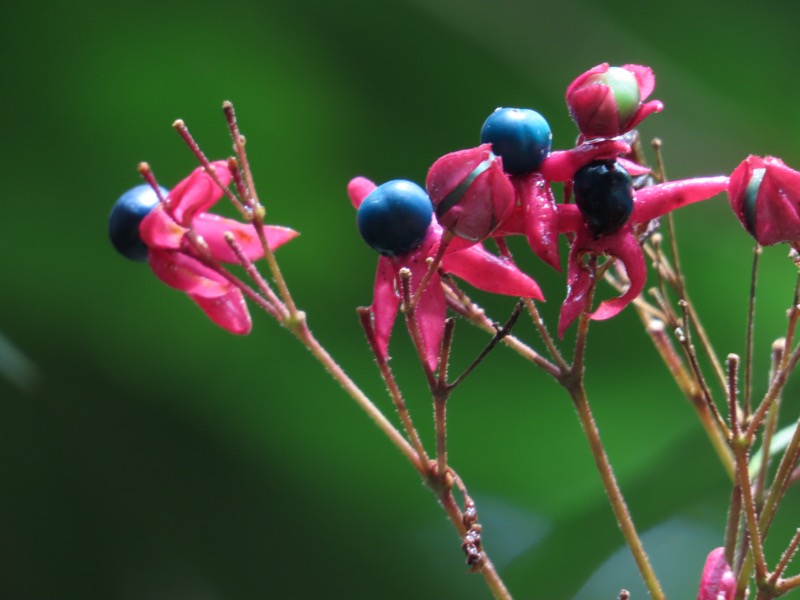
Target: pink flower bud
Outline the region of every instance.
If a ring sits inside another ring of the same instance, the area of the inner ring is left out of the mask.
[[[790,168],[777,158],[768,156],[764,158],[751,155],[740,164],[731,175],[728,190],[729,200],[734,212],[747,231],[762,245],[770,245],[782,242],[792,242],[800,240],[800,173]]]
[[[708,555],[702,574],[698,593],[697,600],[733,600],[736,590],[736,578],[724,555],[725,548],[721,547],[713,550]]]
[[[487,143],[475,148],[450,153],[438,159],[430,168],[426,181],[426,188],[435,209],[438,222],[447,230],[459,237],[472,242],[478,242],[489,236],[510,213],[515,203],[515,191],[508,175],[503,171],[502,160],[491,152],[491,144]]]
[[[648,115],[663,109],[663,104],[659,101],[641,102],[651,94],[655,84],[655,78],[650,68],[639,65],[625,65],[621,67],[610,67],[606,62],[587,71],[572,82],[566,91],[566,99],[569,110],[581,133],[587,139],[616,137],[634,128]]]

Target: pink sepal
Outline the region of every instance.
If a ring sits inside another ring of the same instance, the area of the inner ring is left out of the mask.
[[[515,193],[508,175],[503,171],[502,160],[491,153],[491,144],[484,144],[475,148],[454,152],[441,157],[431,166],[426,179],[426,188],[436,211],[438,221],[446,229],[462,239],[477,242],[487,238],[509,214],[515,204]],[[459,189],[483,163],[488,163],[488,167],[476,176],[463,191]],[[460,195],[452,201],[447,197],[454,191]]]
[[[563,337],[564,332],[581,313],[590,309],[588,293],[593,280],[593,274],[584,263],[583,255],[587,253],[598,255],[602,254],[616,258],[624,265],[630,284],[627,290],[619,297],[601,302],[599,306],[589,317],[594,320],[607,320],[617,315],[641,293],[646,283],[646,265],[642,249],[634,235],[628,230],[624,229],[611,235],[594,238],[585,225],[578,230],[570,251],[567,280],[568,285],[567,296],[562,306],[558,328],[559,337]]]
[[[358,209],[363,200],[373,191],[377,188],[377,185],[370,180],[364,177],[356,177],[349,182],[347,188],[348,195],[354,208]]]
[[[541,290],[534,280],[518,269],[511,260],[499,257],[486,251],[481,245],[476,245],[467,249],[445,255],[442,265],[444,271],[455,275],[477,288],[493,293],[544,300]]]
[[[620,156],[616,159],[631,176],[635,177],[651,173],[651,168],[639,164],[633,161]]]
[[[562,182],[571,180],[579,169],[593,161],[600,160],[615,160],[619,155],[628,153],[632,150],[627,143],[620,139],[598,139],[584,142],[569,150],[551,152],[540,165],[539,172],[549,181]]]
[[[420,297],[415,313],[423,346],[422,351],[429,369],[433,372],[437,369],[443,336],[446,316],[446,302],[439,275],[435,273],[431,278],[427,287]],[[411,267],[412,273],[412,295],[419,286],[414,284],[415,279],[418,283],[427,272],[427,265],[423,263],[416,268],[417,265]]]
[[[230,285],[222,276],[204,265],[198,260],[181,252],[151,249],[148,257],[149,263],[155,275],[163,282],[173,288],[194,296],[209,298],[219,297],[227,293]]]
[[[542,175],[534,173],[530,175],[517,177],[513,179],[520,205],[524,233],[533,252],[541,259],[557,271],[561,271],[558,241],[558,215],[555,199],[550,186]]]
[[[258,260],[264,256],[263,248],[253,225],[241,223],[237,221],[209,213],[202,213],[193,220],[193,228],[204,240],[209,247],[211,253],[217,260],[228,263],[239,263],[238,259],[226,241],[224,236],[228,231],[232,234],[250,260]],[[273,251],[294,238],[299,234],[290,228],[278,226],[264,226],[264,231],[269,248]]]
[[[370,309],[372,316],[377,348],[381,358],[387,359],[389,342],[395,319],[399,308],[400,298],[396,288],[396,269],[389,258],[381,256],[378,260],[378,264],[373,291],[373,301]]]
[[[151,249],[155,248],[169,250],[176,250],[181,248],[187,229],[176,222],[167,212],[162,205],[157,205],[153,210],[144,217],[139,226],[140,237],[145,244]]]
[[[438,205],[447,195],[467,178],[479,164],[493,156],[490,142],[479,146],[446,154],[435,161],[428,171],[425,186],[434,206]]]
[[[721,547],[713,550],[709,553],[703,569],[698,592],[697,600],[733,600],[736,592],[736,578],[730,566],[725,558],[725,549]]]
[[[673,181],[644,188],[636,192],[634,207],[630,220],[634,222],[646,222],[674,210],[690,204],[708,199],[726,190],[729,180],[727,176],[716,176]]]
[[[219,297],[207,298],[189,294],[189,296],[214,323],[232,333],[239,335],[249,334],[252,328],[252,321],[242,292],[235,287],[231,287],[227,293]]]
[[[187,177],[177,184],[169,194],[166,200],[167,210],[180,225],[188,226],[197,214],[205,212],[213,206],[223,195],[223,189],[218,186],[203,167],[198,167]],[[227,186],[232,178],[230,171],[225,161],[216,161],[210,164],[223,186]]]

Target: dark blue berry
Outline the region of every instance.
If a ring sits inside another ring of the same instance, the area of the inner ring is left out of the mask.
[[[633,209],[633,191],[632,180],[628,172],[615,161],[594,161],[577,171],[573,180],[573,191],[576,202],[589,228],[596,237],[614,232],[626,223]]]
[[[148,252],[147,248],[140,236],[139,226],[144,217],[159,203],[158,197],[149,184],[142,184],[131,189],[119,198],[112,209],[109,219],[109,235],[111,242],[116,250],[125,257],[135,261],[146,261]],[[166,197],[167,189],[160,188],[162,195]]]
[[[359,231],[368,245],[382,255],[391,256],[401,256],[419,247],[422,243],[432,219],[433,209],[430,199],[424,190],[416,184],[405,180],[393,180],[379,186],[364,199],[357,212],[357,223]]]
[[[530,109],[498,108],[486,119],[481,130],[481,143],[491,143],[493,153],[502,157],[504,171],[513,175],[525,174],[535,171],[551,151],[552,133],[548,122],[537,112]]]

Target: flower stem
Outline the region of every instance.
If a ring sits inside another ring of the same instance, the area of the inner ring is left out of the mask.
[[[298,312],[294,326],[289,328],[293,333],[341,386],[345,391],[372,420],[390,440],[403,454],[422,475],[426,472],[426,465],[422,464],[417,452],[368,397],[361,390],[343,370],[322,345],[318,342],[309,329],[303,312]]]
[[[603,484],[616,518],[650,595],[653,600],[666,600],[665,596],[637,533],[631,516],[615,477],[590,408],[583,383],[579,382],[568,388],[588,442]]]

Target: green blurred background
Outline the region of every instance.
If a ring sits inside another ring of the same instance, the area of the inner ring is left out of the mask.
[[[370,303],[375,256],[359,239],[344,186],[353,175],[421,180],[437,156],[476,144],[480,125],[496,106],[535,107],[551,121],[555,148],[569,148],[576,134],[562,101],[565,88],[576,75],[602,61],[652,65],[666,110],[644,123],[643,135],[664,137],[668,174],[673,178],[729,172],[747,153],[775,154],[800,167],[800,79],[796,78],[800,5],[786,1],[630,3],[577,1],[369,0],[269,2],[33,2],[4,4],[0,28],[4,74],[2,150],[4,193],[0,223],[0,354],[6,373],[0,380],[0,599],[489,598],[480,577],[466,575],[459,541],[413,470],[302,348],[264,314],[256,313],[253,335],[239,339],[215,327],[184,296],[160,284],[146,268],[115,256],[105,236],[108,211],[118,195],[139,182],[135,164],[148,160],[162,185],[175,185],[196,163],[170,126],[181,116],[213,159],[231,152],[220,102],[235,101],[261,195],[274,222],[299,229],[303,235],[278,253],[287,276],[317,335],[380,406],[389,407],[355,316],[354,307]],[[501,348],[452,399],[449,413],[451,457],[477,501],[487,547],[516,598],[613,599],[622,586],[645,598],[612,517],[571,405],[557,385]],[[670,598],[694,598],[704,556],[721,542],[729,487],[696,421],[630,312],[594,327],[588,359],[590,395],[621,483]],[[751,245],[722,197],[677,215],[688,281],[721,355],[742,351]],[[766,251],[759,300],[757,391],[764,391],[769,343],[782,332],[794,278],[783,247]],[[403,332],[392,343],[395,368],[426,439],[431,440],[430,404]],[[543,310],[552,323],[564,294],[564,279],[530,258],[520,259],[551,300]],[[780,516],[768,554],[773,564],[799,522],[798,493],[793,492]],[[457,329],[456,365],[465,366],[485,339],[464,324]],[[513,302],[476,295],[501,320]],[[797,415],[796,386],[790,386],[786,418]]]

